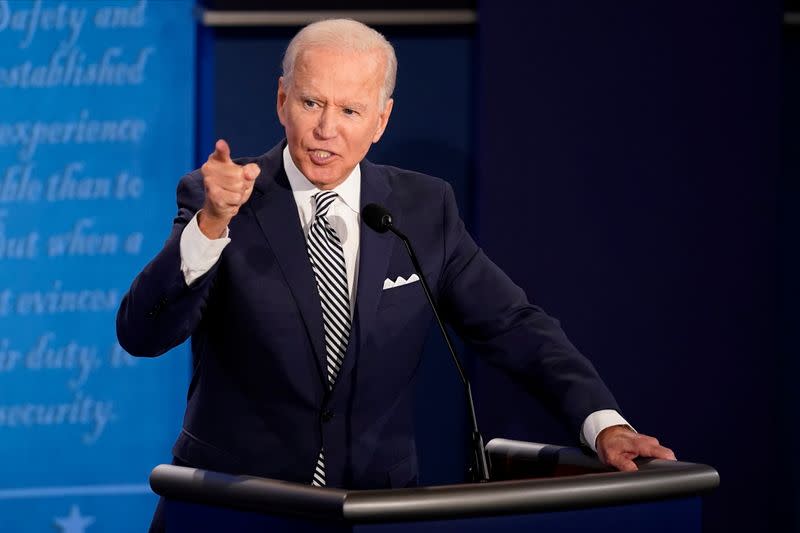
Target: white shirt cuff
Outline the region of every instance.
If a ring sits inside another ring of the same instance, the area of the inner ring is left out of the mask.
[[[593,412],[586,418],[582,426],[581,435],[581,442],[589,447],[596,453],[596,440],[598,435],[605,429],[612,426],[621,425],[625,425],[633,429],[623,417],[615,410],[608,409]]]
[[[180,242],[181,270],[187,285],[189,285],[210,270],[219,259],[225,247],[230,243],[229,232],[227,227],[223,238],[210,239],[204,235],[197,222],[198,211],[182,231]]]

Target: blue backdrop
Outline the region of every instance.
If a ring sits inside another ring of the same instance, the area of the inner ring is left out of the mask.
[[[145,479],[153,465],[170,460],[169,447],[180,425],[187,382],[187,355],[184,349],[156,361],[135,360],[118,348],[113,321],[120,299],[135,274],[158,249],[169,231],[177,179],[193,164],[194,24],[190,1],[89,1],[51,2],[2,0],[0,12],[0,531],[127,531],[144,531],[155,503]]]

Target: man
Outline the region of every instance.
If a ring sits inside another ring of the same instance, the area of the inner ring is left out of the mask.
[[[623,470],[635,470],[635,456],[675,458],[653,438],[635,433],[618,413],[616,403],[589,362],[571,344],[555,322],[536,306],[474,244],[458,215],[451,187],[443,181],[417,173],[373,164],[364,159],[371,145],[381,138],[392,111],[396,60],[391,45],[376,31],[351,20],[329,20],[307,26],[289,43],[277,92],[277,110],[287,140],[260,157],[232,161],[228,145],[221,139],[202,168],[183,177],[178,188],[178,214],[166,245],[134,281],[119,310],[117,325],[120,344],[133,355],[158,356],[191,336],[194,364],[184,425],[173,450],[177,463],[238,474],[250,474],[324,486],[359,488],[401,487],[416,484],[417,468],[412,415],[412,391],[421,349],[432,317],[419,285],[408,281],[413,269],[402,245],[392,234],[379,234],[360,224],[360,208],[372,202],[386,206],[414,244],[443,316],[476,351],[550,395],[575,432],[609,464]]]

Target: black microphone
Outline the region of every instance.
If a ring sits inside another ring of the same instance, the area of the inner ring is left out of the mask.
[[[392,232],[403,242],[405,246],[442,334],[464,386],[470,419],[472,427],[472,445],[473,451],[472,464],[470,470],[473,481],[485,482],[490,480],[489,463],[482,436],[478,428],[477,419],[470,384],[465,371],[456,353],[455,349],[440,317],[438,309],[432,298],[431,292],[409,239],[394,226],[391,214],[385,207],[373,203],[363,207],[361,213],[364,223],[378,233]]]
[[[391,214],[382,206],[372,203],[363,207],[361,214],[364,221],[370,228],[379,233],[385,233],[393,224]]]

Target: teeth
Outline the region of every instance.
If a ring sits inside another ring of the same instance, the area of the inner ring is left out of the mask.
[[[316,157],[321,158],[326,158],[331,157],[332,153],[327,151],[321,150],[317,150],[313,151],[313,153]]]

